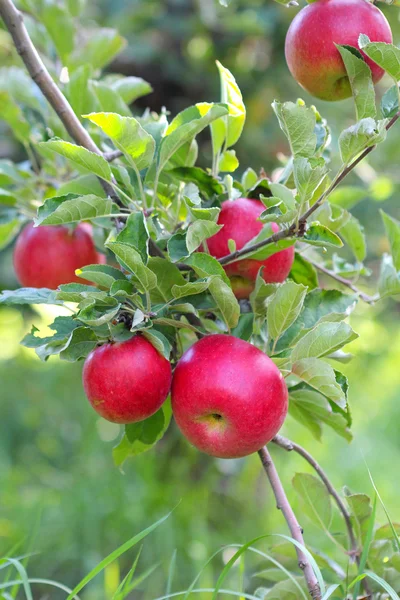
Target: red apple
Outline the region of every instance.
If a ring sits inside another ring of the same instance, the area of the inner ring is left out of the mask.
[[[287,64],[293,76],[300,85],[311,94],[319,99],[333,101],[350,97],[352,93],[346,70],[340,54],[335,44],[352,46],[358,48],[358,39],[360,34],[366,34],[371,41],[392,43],[392,35],[390,26],[382,12],[375,6],[366,0],[318,0],[302,9],[293,20],[287,34],[285,48]],[[372,72],[373,82],[378,82],[385,72],[364,54],[364,57]]]
[[[251,344],[233,336],[217,334],[205,337],[193,345],[181,358],[174,372],[171,397],[174,417],[181,431],[194,446],[205,453],[222,458],[236,458],[245,456],[257,451],[277,434],[285,419],[288,408],[288,391],[284,380],[279,370],[268,356]]]
[[[95,349],[86,359],[83,370],[83,383],[86,394],[92,406],[98,414],[109,421],[122,424],[139,422],[153,415],[162,405],[169,394],[172,376],[171,365],[154,347],[145,337],[138,335],[127,341],[113,344],[107,343]]]
[[[74,282],[85,283],[85,281],[75,275],[75,270],[83,266],[91,264],[102,264],[106,262],[105,256],[97,252],[93,240],[88,224],[81,223],[73,231],[64,226],[43,226],[35,227],[30,223],[19,236],[14,251],[14,266],[19,282],[25,287],[57,289],[59,285]]]
[[[258,235],[264,225],[258,218],[266,209],[260,200],[241,198],[234,201],[229,200],[222,203],[221,212],[218,219],[218,224],[223,225],[222,229],[216,234],[207,240],[208,249],[211,255],[219,259],[229,254],[228,240],[235,240],[237,250],[242,249],[245,244]],[[247,299],[253,289],[260,268],[264,266],[263,275],[264,280],[269,283],[280,283],[284,281],[290,272],[294,258],[294,248],[290,247],[275,254],[264,260],[244,259],[224,266],[226,273],[231,279],[233,291],[238,299]],[[277,223],[272,223],[273,232],[280,231]]]

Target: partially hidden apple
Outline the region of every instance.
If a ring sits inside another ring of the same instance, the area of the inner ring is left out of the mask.
[[[230,253],[228,243],[230,239],[234,241],[237,250],[242,249],[249,241],[257,236],[263,227],[263,223],[258,218],[266,209],[260,200],[241,198],[233,201],[229,200],[222,203],[218,223],[223,226],[219,232],[207,240],[207,244],[210,254],[218,259],[224,257]],[[286,279],[291,269],[294,259],[294,248],[290,247],[276,253],[264,260],[242,259],[223,267],[231,281],[233,291],[238,299],[247,299],[254,288],[259,269],[263,267],[263,279],[269,283],[281,283]],[[279,231],[279,227],[276,223],[272,223],[273,232]]]
[[[293,20],[286,36],[285,51],[288,66],[293,76],[300,85],[312,95],[322,100],[335,101],[350,97],[352,93],[348,76],[340,53],[335,44],[352,46],[358,49],[358,39],[360,34],[365,34],[374,42],[392,43],[392,35],[389,23],[381,11],[372,3],[366,0],[319,0],[302,8]],[[378,82],[385,72],[375,63],[364,54],[363,55],[371,70],[374,83]]]
[[[171,395],[174,418],[185,437],[199,450],[213,456],[223,458],[236,458],[245,456],[257,451],[275,436],[284,422],[288,408],[288,391],[283,377],[278,368],[268,356],[251,344],[233,336],[216,334],[204,337],[187,350],[180,360],[174,372]]]
[[[107,420],[115,423],[126,424],[139,422],[153,415],[162,406],[170,391],[172,375],[171,365],[146,338],[139,334],[127,341],[119,343],[107,343],[95,349],[86,359],[83,370],[83,384],[85,392],[92,406],[98,414]]]
[[[41,226],[35,227],[31,224],[27,225],[18,237],[14,251],[14,267],[19,282],[25,287],[57,289],[59,285],[76,282],[81,283],[88,283],[75,274],[76,269],[86,265],[95,264],[105,264],[107,258],[96,250],[92,235],[90,224],[80,223],[73,231],[62,225]]]

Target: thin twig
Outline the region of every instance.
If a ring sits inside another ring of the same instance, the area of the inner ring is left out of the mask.
[[[315,268],[345,286],[349,288],[353,291],[365,302],[369,304],[374,304],[377,299],[365,293],[355,286],[351,280],[344,278],[320,264],[313,261],[309,259],[307,259]]]
[[[111,162],[120,157],[124,155],[123,154],[122,151],[118,150],[116,150],[112,151],[103,153],[103,157],[109,162]]]
[[[231,253],[224,257],[219,259],[220,264],[224,265],[232,262],[250,253],[263,248],[272,243],[276,243],[284,239],[295,237],[302,237],[301,234],[308,219],[321,205],[327,198],[358,164],[372,152],[376,148],[375,144],[362,152],[352,163],[342,170],[339,173],[334,179],[329,187],[319,198],[299,219],[298,224],[294,223],[289,227],[274,234],[262,241],[242,249]],[[400,110],[386,125],[387,132],[397,122],[400,117]]]
[[[358,566],[360,563],[360,551],[354,531],[350,514],[338,493],[331,482],[323,469],[310,453],[301,446],[294,442],[280,435],[278,435],[273,438],[272,442],[288,452],[294,451],[301,456],[308,462],[318,475],[332,497],[335,501],[344,519],[348,534],[350,546],[349,554],[356,562]],[[362,584],[367,595],[371,595],[371,592],[368,581],[364,579]]]
[[[351,521],[351,517],[342,500],[330,481],[322,468],[316,460],[301,446],[282,436],[278,435],[271,441],[287,451],[294,451],[303,457],[313,468],[319,476],[330,494],[334,499],[344,519],[348,533],[350,544],[350,554],[355,558],[359,555],[359,551],[356,538],[355,537]]]
[[[263,467],[269,480],[276,499],[278,509],[281,510],[290,530],[292,538],[304,547],[303,531],[299,524],[287,497],[277,471],[267,448],[265,447],[258,451]],[[303,570],[308,590],[313,600],[321,600],[321,591],[318,581],[308,558],[302,550],[296,546],[296,551],[300,568]]]

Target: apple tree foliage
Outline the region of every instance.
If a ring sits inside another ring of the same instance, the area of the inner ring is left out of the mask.
[[[101,342],[126,340],[140,332],[173,364],[198,335],[227,332],[255,344],[270,356],[287,380],[290,397],[290,415],[320,441],[327,427],[351,442],[351,414],[348,403],[348,382],[340,366],[351,357],[344,348],[358,336],[347,320],[357,303],[366,297],[355,288],[356,280],[373,290],[367,301],[400,300],[400,222],[382,211],[382,221],[392,252],[384,254],[377,282],[365,264],[367,243],[364,229],[351,211],[363,194],[335,186],[365,151],[384,142],[390,122],[399,112],[400,50],[394,46],[374,43],[362,34],[358,48],[340,47],[354,94],[354,122],[341,133],[338,141],[341,166],[337,174],[330,167],[332,153],[330,127],[316,108],[301,101],[273,103],[273,109],[290,150],[285,167],[272,179],[244,164],[241,170],[234,149],[245,125],[246,110],[235,76],[218,63],[222,97],[188,107],[177,115],[147,111],[134,117],[136,99],[151,92],[151,86],[141,78],[104,73],[104,69],[123,48],[125,43],[116,30],[98,29],[87,35],[78,19],[82,3],[71,0],[64,3],[23,0],[19,4],[35,17],[28,22],[32,38],[46,58],[46,65],[82,123],[104,154],[100,156],[76,144],[21,65],[0,69],[0,114],[30,159],[19,164],[0,160],[0,248],[11,244],[25,224],[33,219],[36,226],[62,224],[72,227],[83,220],[92,224],[98,249],[107,253],[107,265],[82,265],[77,274],[86,282],[62,285],[58,290],[25,288],[5,291],[0,296],[1,305],[50,304],[69,307],[71,316],[58,316],[50,327],[53,334],[42,338],[35,325],[21,344],[34,349],[42,361],[55,354],[65,361],[81,361]],[[284,248],[295,245],[296,255],[290,276],[284,284],[266,284],[260,274],[249,300],[238,302],[220,262],[208,254],[204,242],[221,228],[216,222],[222,201],[242,197],[258,198],[265,204],[262,232],[247,245],[246,258],[263,259]],[[344,491],[359,545],[367,548],[369,566],[387,586],[400,591],[400,556],[396,528],[385,526],[374,530],[374,509],[367,495]],[[152,447],[166,432],[171,416],[169,403],[144,423],[127,426],[113,454],[117,466]],[[307,514],[331,537],[333,504],[331,498],[316,476],[298,473],[292,481]],[[356,577],[359,567],[344,554],[342,566],[332,565],[327,558],[316,556],[328,584],[334,585],[330,597],[343,598],[345,571]],[[386,70],[393,83],[377,106],[371,75],[360,49]],[[303,598],[303,582],[292,576],[265,590],[263,598]],[[197,165],[198,147],[196,139],[199,134],[211,136],[212,160],[207,169]],[[272,221],[289,234],[276,242],[269,242]],[[320,287],[321,268],[331,277],[329,288]],[[107,196],[100,182],[108,183],[114,193]],[[280,542],[276,551],[284,556],[288,551]],[[354,256],[351,262],[343,252],[344,246]],[[266,581],[276,576],[265,572]],[[341,532],[338,543],[345,545]],[[302,218],[314,207],[306,221]]]

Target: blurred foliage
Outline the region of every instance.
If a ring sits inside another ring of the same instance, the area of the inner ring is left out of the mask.
[[[33,352],[17,345],[34,319],[32,312],[0,308],[0,552],[2,556],[20,542],[22,554],[30,547],[39,553],[31,558],[30,572],[73,585],[106,554],[178,504],[170,519],[145,542],[140,560],[141,570],[160,562],[160,566],[133,597],[148,600],[165,592],[170,560],[177,549],[174,589],[186,588],[208,557],[225,543],[243,543],[263,532],[287,532],[255,457],[237,461],[216,461],[190,448],[173,426],[155,450],[129,463],[122,474],[113,467],[110,449],[119,434],[119,427],[95,419],[81,388],[81,366],[62,363],[56,358],[41,364]],[[87,3],[86,18],[119,29],[129,42],[124,52],[111,66],[112,71],[145,77],[155,92],[135,105],[143,108],[148,105],[157,111],[164,105],[174,114],[195,101],[218,99],[219,91],[214,61],[218,59],[236,75],[248,108],[248,121],[237,151],[242,167],[264,168],[270,172],[277,164],[277,154],[288,151],[271,108],[273,98],[284,100],[300,95],[310,101],[289,75],[283,55],[284,35],[295,11],[266,0],[233,0],[226,10],[212,0],[99,0]],[[398,431],[400,416],[400,348],[399,305],[387,301],[374,308],[359,306],[351,321],[361,338],[351,345],[356,358],[343,368],[352,383],[350,398],[353,414],[355,439],[351,446],[328,431],[321,445],[313,439],[289,417],[283,432],[316,453],[337,487],[348,486],[352,491],[371,490],[364,458],[393,518],[400,520],[398,505],[400,445]],[[355,209],[355,214],[370,230],[369,267],[374,269],[376,259],[386,250],[383,226],[377,217],[380,206],[399,219],[400,209],[398,204],[400,147],[394,130],[385,144],[372,157],[370,163],[361,165],[350,183],[366,188],[369,198]],[[119,582],[118,566],[113,565],[81,596],[87,600],[109,598]],[[296,470],[308,471],[300,458],[272,448],[287,489]],[[323,103],[323,112],[333,127],[340,122],[341,128],[354,117],[352,100],[331,106]],[[305,517],[305,537],[333,556],[335,546]],[[0,281],[3,288],[15,285],[9,249],[1,255]],[[222,553],[205,572],[201,585],[211,586],[231,554]],[[0,63],[10,65],[17,60],[6,35],[0,30]],[[2,135],[0,155],[24,158],[24,151]],[[384,7],[391,19],[395,39],[399,39],[398,10]],[[249,573],[266,567],[257,557],[246,557]],[[130,567],[135,555],[122,557],[119,566],[123,575]],[[55,311],[48,308],[40,310],[44,324],[50,323]],[[239,568],[231,574],[231,590],[241,579]],[[202,150],[209,165],[211,153],[206,144]],[[51,592],[51,598],[63,598],[63,593]],[[385,179],[379,174],[385,164]],[[296,505],[295,492],[290,493]]]

